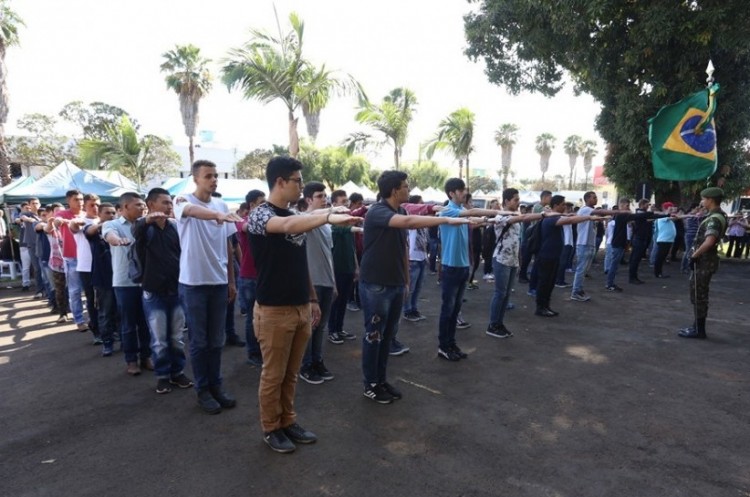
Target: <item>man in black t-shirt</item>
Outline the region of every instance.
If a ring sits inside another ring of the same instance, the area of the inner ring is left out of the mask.
[[[365,327],[365,333],[362,343],[362,364],[364,380],[364,396],[382,404],[388,404],[402,397],[401,393],[386,381],[386,370],[392,337],[396,334],[402,309],[405,289],[408,283],[409,265],[407,246],[407,230],[430,227],[445,224],[457,225],[470,223],[468,218],[448,217],[408,216],[401,206],[409,198],[409,187],[406,174],[399,171],[384,171],[378,180],[378,185],[381,201],[371,206],[365,219],[364,230],[364,247],[361,265],[359,286]]]
[[[184,311],[179,301],[178,288],[181,249],[179,236],[175,220],[171,218],[173,211],[173,204],[169,192],[162,188],[154,188],[149,191],[146,201],[149,211],[148,215],[137,220],[132,228],[136,246],[143,255],[142,285],[143,293],[143,309],[151,336],[152,359],[157,380],[156,394],[169,394],[173,385],[183,389],[192,387],[194,382],[183,373],[186,362],[183,334],[186,322]]]
[[[303,181],[301,173],[303,166],[298,160],[288,157],[275,157],[267,164],[266,175],[270,191],[267,202],[252,210],[248,219],[248,231],[258,272],[256,302],[253,312],[254,327],[261,349],[263,364],[259,388],[260,419],[265,441],[273,451],[284,453],[294,452],[294,442],[306,444],[315,442],[317,437],[297,424],[294,403],[297,378],[312,326],[316,325],[321,316],[318,300],[311,282],[305,246],[306,232],[326,224],[349,225],[357,223],[362,219],[345,214],[334,214],[330,210],[322,214],[298,215],[288,209],[288,205],[297,201],[302,191]]]

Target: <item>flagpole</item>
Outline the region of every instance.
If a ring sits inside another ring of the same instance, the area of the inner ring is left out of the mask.
[[[713,74],[715,71],[715,69],[712,63],[711,59],[709,59],[708,64],[705,71],[708,77],[706,78],[707,88],[710,88],[711,86],[714,82]]]

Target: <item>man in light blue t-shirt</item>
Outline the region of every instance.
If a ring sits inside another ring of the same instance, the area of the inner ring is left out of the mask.
[[[439,323],[439,341],[438,356],[449,361],[457,361],[468,356],[457,346],[455,338],[457,319],[460,312],[464,293],[469,275],[469,229],[467,225],[441,225],[439,229],[442,249],[441,254],[442,273],[441,278],[441,286],[442,302]],[[449,200],[447,206],[438,215],[444,217],[496,216],[500,211],[474,208],[468,209],[463,207],[467,193],[466,185],[464,181],[458,178],[450,178],[445,184],[445,191]]]

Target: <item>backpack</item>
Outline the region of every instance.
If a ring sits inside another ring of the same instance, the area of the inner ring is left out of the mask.
[[[526,232],[527,248],[529,254],[536,254],[540,251],[541,247],[542,237],[541,231],[542,225],[542,220],[540,220],[528,228],[527,228]]]

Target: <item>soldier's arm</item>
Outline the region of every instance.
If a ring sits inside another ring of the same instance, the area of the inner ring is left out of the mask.
[[[718,238],[714,235],[708,235],[701,245],[694,251],[691,257],[693,259],[697,259],[702,255],[707,252],[718,242]]]

